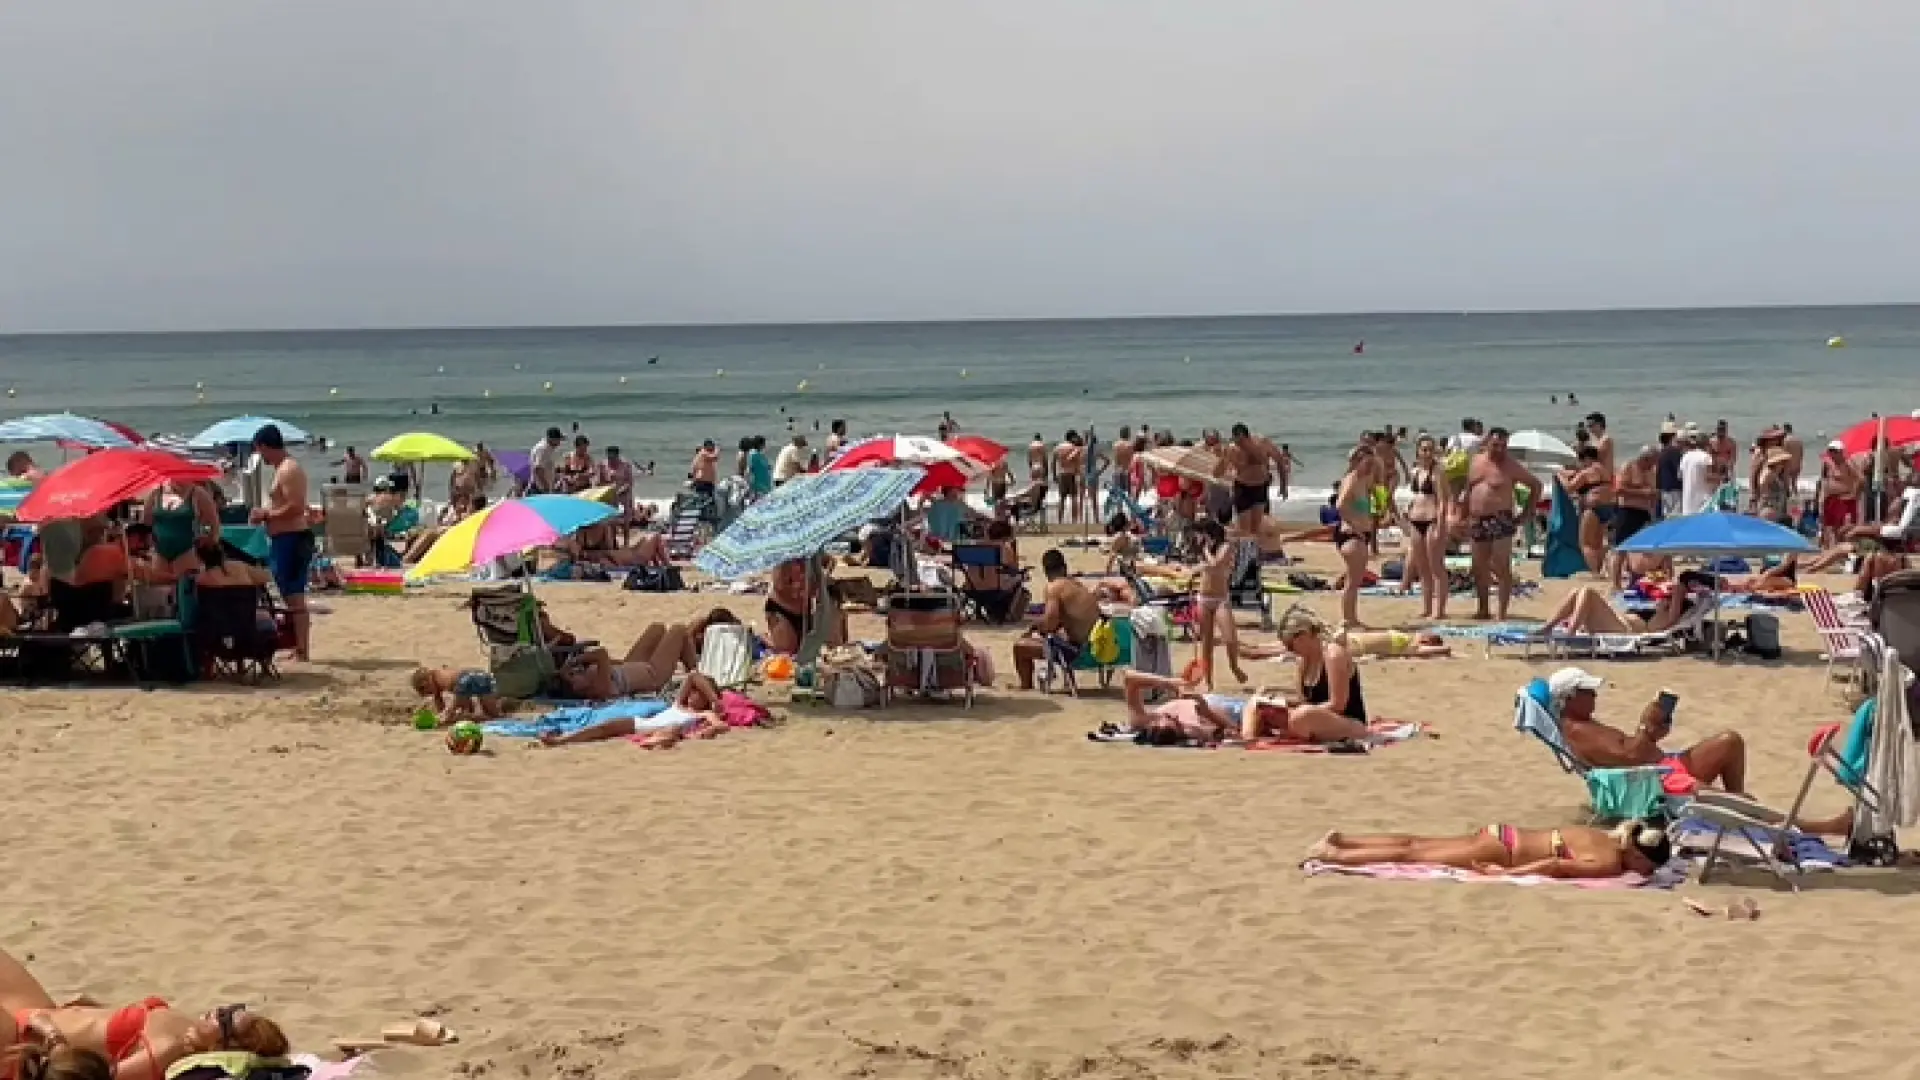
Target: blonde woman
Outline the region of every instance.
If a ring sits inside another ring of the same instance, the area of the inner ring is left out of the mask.
[[[1416,459],[1409,476],[1412,496],[1406,517],[1409,532],[1402,591],[1410,591],[1417,581],[1422,591],[1422,619],[1445,619],[1449,592],[1445,556],[1448,544],[1449,513],[1452,507],[1452,492],[1445,468],[1438,456],[1437,444],[1431,436],[1421,435],[1416,444]]]
[[[1366,709],[1358,668],[1347,645],[1333,639],[1330,629],[1309,609],[1296,605],[1284,614],[1277,629],[1280,642],[1298,659],[1297,700],[1290,703],[1286,719],[1287,731],[1296,738],[1319,743],[1354,742],[1364,743],[1369,735]]]
[[[1341,617],[1348,626],[1362,626],[1358,613],[1358,597],[1363,584],[1376,525],[1373,509],[1373,489],[1377,481],[1378,469],[1373,451],[1361,445],[1349,453],[1348,470],[1338,486],[1335,508],[1340,518],[1334,529],[1333,542],[1345,565],[1345,584],[1341,599]]]

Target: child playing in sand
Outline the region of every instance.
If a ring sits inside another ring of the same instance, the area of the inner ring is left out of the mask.
[[[430,697],[444,727],[464,718],[496,719],[503,713],[501,700],[497,693],[494,677],[487,671],[475,669],[430,668],[421,666],[412,673],[411,686],[420,697]]]

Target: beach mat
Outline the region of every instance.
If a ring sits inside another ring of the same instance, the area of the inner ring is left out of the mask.
[[[1309,859],[1300,866],[1307,876],[1331,875],[1403,881],[1444,881],[1501,884],[1524,886],[1564,886],[1590,890],[1619,890],[1643,888],[1669,890],[1677,887],[1687,879],[1685,862],[1670,862],[1650,876],[1627,873],[1612,878],[1592,879],[1564,879],[1537,875],[1511,876],[1489,875],[1453,867],[1424,864],[1372,864],[1360,866],[1342,866]]]
[[[618,700],[595,706],[582,705],[552,710],[533,720],[495,720],[483,725],[484,734],[507,738],[538,738],[549,733],[562,736],[573,734],[599,723],[622,719],[635,719],[637,731],[651,730],[646,722],[658,716],[668,708],[668,702],[655,698],[635,698]],[[670,721],[654,726],[667,727],[678,721]]]

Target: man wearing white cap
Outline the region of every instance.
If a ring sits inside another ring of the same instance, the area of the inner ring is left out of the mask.
[[[1577,667],[1559,669],[1548,678],[1549,710],[1558,718],[1565,743],[1577,758],[1594,768],[1624,768],[1642,766],[1664,766],[1672,769],[1664,784],[1671,794],[1689,793],[1697,785],[1717,784],[1728,792],[1745,792],[1746,758],[1744,740],[1736,731],[1721,732],[1677,753],[1663,752],[1659,741],[1671,732],[1673,719],[1666,698],[1656,698],[1643,709],[1638,727],[1631,736],[1593,719],[1598,691],[1605,681]]]
[[[1858,503],[1861,487],[1861,476],[1847,456],[1843,442],[1836,440],[1829,443],[1823,456],[1817,494],[1820,517],[1822,547],[1831,547],[1857,519]]]

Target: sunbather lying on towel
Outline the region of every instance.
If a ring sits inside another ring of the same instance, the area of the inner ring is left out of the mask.
[[[1548,632],[1560,627],[1571,633],[1625,634],[1630,635],[1662,632],[1679,623],[1694,605],[1690,590],[1683,584],[1675,587],[1667,597],[1661,600],[1652,616],[1644,617],[1614,609],[1607,595],[1594,587],[1584,586],[1573,589],[1544,626]]]
[[[1428,837],[1398,834],[1352,835],[1330,832],[1308,850],[1307,859],[1347,866],[1394,863],[1450,866],[1496,876],[1543,876],[1559,878],[1613,878],[1629,872],[1650,875],[1669,860],[1672,848],[1662,821],[1630,821],[1612,830],[1584,827],[1535,829],[1497,823],[1461,837]]]
[[[58,1005],[33,975],[11,956],[0,952],[0,1047],[19,1048],[17,1058],[0,1060],[8,1077],[44,1077],[68,1080],[161,1080],[170,1065],[189,1055],[229,1049],[249,1051],[268,1058],[286,1055],[290,1045],[276,1023],[237,1004],[202,1014],[174,1010],[157,997],[119,1008],[104,1007],[84,998]]]
[[[1549,708],[1560,723],[1562,736],[1574,756],[1594,768],[1629,768],[1643,766],[1664,766],[1674,771],[1667,778],[1667,790],[1689,792],[1688,780],[1695,786],[1716,784],[1729,793],[1746,794],[1746,757],[1744,739],[1737,731],[1726,731],[1710,736],[1679,752],[1664,751],[1659,744],[1672,730],[1672,717],[1657,698],[1644,708],[1636,731],[1631,735],[1593,719],[1602,680],[1580,669],[1568,667],[1556,671],[1548,678]],[[1852,815],[1846,812],[1831,819],[1800,822],[1803,831],[1828,835],[1846,835],[1851,831]]]
[[[686,738],[711,738],[728,730],[720,711],[721,691],[711,679],[696,671],[688,675],[671,707],[646,721],[647,730],[640,744],[646,748],[667,748]],[[539,741],[542,746],[554,747],[628,737],[638,733],[638,724],[634,718],[622,718],[599,723],[567,735],[550,732],[542,735]]]

